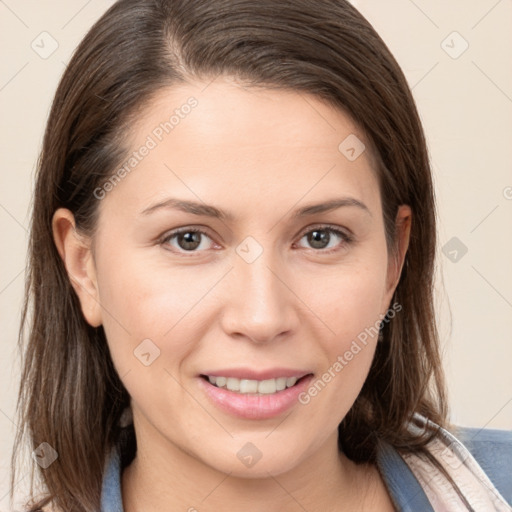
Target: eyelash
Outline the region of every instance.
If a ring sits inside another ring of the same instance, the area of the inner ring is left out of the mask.
[[[299,239],[300,241],[305,236],[315,231],[325,231],[338,236],[343,240],[336,247],[328,249],[319,249],[309,248],[310,250],[324,254],[331,254],[340,250],[345,246],[353,242],[352,236],[342,230],[326,225],[318,225],[310,228],[306,231],[302,232]],[[211,237],[204,231],[198,228],[180,228],[164,235],[164,237],[160,239],[159,243],[163,245],[168,243],[177,236],[183,233],[198,233],[211,239]],[[192,250],[194,251],[176,250],[174,247],[171,251],[181,254],[185,254],[189,253],[191,256],[202,251]]]

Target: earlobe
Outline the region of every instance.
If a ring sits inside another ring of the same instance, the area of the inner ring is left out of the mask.
[[[91,247],[90,240],[77,232],[74,217],[70,210],[60,207],[54,214],[52,221],[53,238],[58,252],[63,262],[72,285],[80,301],[82,312],[87,322],[94,327],[101,325],[102,321],[96,273]]]
[[[396,235],[395,240],[395,246],[389,261],[388,274],[388,290],[393,294],[400,279],[401,274],[409,244],[412,219],[412,213],[411,208],[407,205],[401,205],[398,210],[395,222],[395,231]]]

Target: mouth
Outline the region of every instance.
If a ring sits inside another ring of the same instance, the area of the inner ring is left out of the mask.
[[[299,396],[307,389],[313,378],[313,374],[289,369],[276,369],[269,371],[257,372],[246,369],[232,369],[205,373],[198,376],[199,389],[203,392],[214,407],[231,416],[251,420],[264,420],[278,417],[291,409],[300,405]]]
[[[256,396],[273,395],[281,392],[298,385],[303,380],[313,374],[305,374],[307,375],[285,376],[261,380],[240,378],[217,375],[199,375],[213,386],[233,392],[241,395]]]

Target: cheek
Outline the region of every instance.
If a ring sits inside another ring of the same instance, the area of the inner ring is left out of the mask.
[[[163,421],[162,411],[175,410],[186,410],[193,405],[182,391],[184,383],[180,367],[197,348],[197,342],[204,334],[200,323],[196,321],[194,305],[200,310],[198,303],[205,292],[203,286],[191,286],[190,281],[177,271],[164,273],[151,268],[142,261],[124,259],[123,266],[104,266],[98,277],[102,285],[101,299],[104,311],[108,310],[104,317],[103,325],[113,363],[134,404],[141,410],[146,421]],[[158,427],[164,430],[170,427],[164,422]],[[186,415],[179,424],[184,428],[182,424],[188,420]]]
[[[124,258],[120,266],[113,257],[102,260],[102,265],[98,267],[98,279],[103,318],[103,325],[115,365],[121,375],[132,369],[141,370],[140,361],[137,357],[142,350],[144,354],[150,352],[151,358],[171,351],[173,361],[180,362],[194,347],[194,337],[183,334],[183,329],[190,325],[192,318],[196,340],[201,334],[201,323],[197,321],[196,312],[201,310],[201,301],[208,289],[214,286],[218,278],[217,273],[201,275],[199,271],[191,273],[190,268],[165,269],[152,267],[144,258]],[[153,365],[158,366],[164,358],[155,358]]]
[[[340,421],[349,410],[357,396],[367,376],[374,354],[378,337],[385,290],[387,260],[375,258],[364,264],[360,260],[359,264],[343,268],[312,281],[316,285],[301,289],[307,304],[322,321],[324,336],[314,336],[323,354],[323,365],[311,386],[303,397],[303,403],[316,402],[314,406],[326,410],[322,413],[318,411],[320,416],[329,414],[329,407],[337,410],[332,419],[333,425]]]
[[[386,277],[386,262],[376,258],[366,264],[362,263],[332,270],[323,276],[317,276],[310,281],[315,286],[301,287],[304,301],[323,322],[331,334],[331,342],[329,346],[331,350],[341,350],[360,334],[375,326],[380,319],[385,306],[384,302]]]

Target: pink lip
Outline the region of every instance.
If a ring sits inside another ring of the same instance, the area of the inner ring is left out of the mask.
[[[274,394],[256,396],[254,395],[246,395],[219,388],[211,384],[205,379],[201,377],[198,378],[199,384],[206,394],[216,407],[229,414],[242,418],[255,420],[268,419],[282,414],[294,405],[297,405],[299,395],[306,390],[313,376],[311,373],[301,380],[296,385]],[[265,380],[260,377],[254,380]],[[229,372],[232,377],[236,376]],[[278,374],[284,377],[283,373]],[[224,372],[223,376],[228,376]],[[247,376],[246,372],[243,376]]]
[[[222,369],[202,372],[202,375],[211,376],[218,376],[231,377],[240,379],[259,380],[264,380],[282,377],[295,377],[300,378],[312,372],[298,369],[284,368],[269,368],[271,369],[257,371],[249,368],[233,368],[229,369]]]

